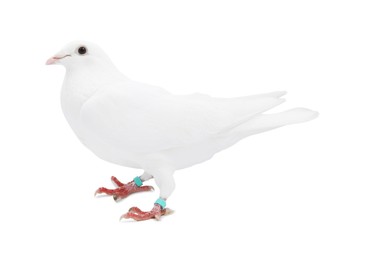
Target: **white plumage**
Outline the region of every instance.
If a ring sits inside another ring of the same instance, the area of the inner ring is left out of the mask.
[[[284,101],[281,97],[286,92],[276,92],[252,96],[233,98],[214,98],[203,94],[181,95],[174,95],[160,88],[132,81],[121,74],[102,50],[94,44],[87,42],[74,42],[69,44],[61,51],[48,61],[47,64],[59,63],[66,67],[66,74],[62,88],[61,101],[64,114],[71,127],[84,145],[104,160],[130,167],[140,168],[144,170],[143,180],[154,177],[160,190],[160,197],[166,199],[170,196],[174,188],[173,172],[207,160],[216,153],[232,145],[245,137],[289,124],[298,123],[310,120],[317,116],[317,112],[302,108],[293,109],[285,112],[268,115],[262,113],[280,104]],[[86,53],[79,53],[80,47],[85,47]]]

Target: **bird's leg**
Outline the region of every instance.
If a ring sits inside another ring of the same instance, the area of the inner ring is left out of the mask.
[[[153,219],[159,220],[161,216],[170,214],[174,211],[164,207],[166,207],[166,200],[172,193],[175,187],[175,183],[173,178],[172,171],[164,171],[160,170],[154,174],[154,178],[156,183],[160,190],[160,198],[156,201],[152,210],[146,212],[139,209],[140,208],[134,207],[130,208],[128,212],[120,217],[122,218],[131,219],[138,221],[144,220]]]
[[[161,216],[166,215],[173,213],[173,211],[167,208],[165,208],[166,204],[165,200],[161,198],[160,198],[155,202],[154,206],[151,211],[147,211],[147,212],[141,210],[137,207],[131,207],[127,213],[122,215],[120,219],[124,218],[127,219],[131,218],[137,221],[147,220],[150,219],[154,219],[159,220]]]
[[[113,196],[114,200],[119,200],[125,198],[131,194],[138,192],[147,191],[151,191],[155,189],[151,186],[142,186],[143,181],[147,180],[149,178],[142,178],[147,176],[145,174],[140,177],[137,177],[133,179],[135,180],[129,182],[129,183],[124,184],[119,181],[116,177],[112,176],[111,179],[113,183],[118,187],[114,189],[110,189],[103,187],[99,188],[96,190],[95,195],[104,193],[105,194]]]

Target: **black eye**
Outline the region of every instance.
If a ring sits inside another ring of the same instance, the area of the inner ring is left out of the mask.
[[[86,47],[82,46],[80,48],[79,46],[78,53],[81,55],[83,55],[87,53],[87,51]]]

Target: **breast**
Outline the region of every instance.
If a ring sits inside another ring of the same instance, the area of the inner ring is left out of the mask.
[[[87,129],[82,126],[80,119],[80,111],[82,106],[92,95],[95,91],[96,87],[90,87],[91,83],[86,86],[78,81],[77,86],[70,83],[66,76],[61,92],[61,107],[64,115],[68,123],[83,145],[84,145],[96,155],[100,158],[109,162],[128,167],[136,168],[140,168],[138,163],[136,161],[136,156],[123,150],[117,148],[105,143]]]

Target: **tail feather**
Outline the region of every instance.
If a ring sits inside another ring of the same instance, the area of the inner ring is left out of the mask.
[[[308,121],[313,119],[317,117],[320,113],[304,108],[296,108],[275,114],[263,114],[253,118],[233,130],[234,132],[238,132],[246,136],[256,134],[286,125],[300,123]]]
[[[174,152],[177,158],[181,158],[183,153],[184,162],[177,166],[178,169],[183,168],[202,162],[211,158],[214,154],[231,146],[243,138],[289,124],[299,123],[311,120],[318,116],[318,112],[303,108],[295,108],[281,113],[260,115],[256,116],[233,129],[220,135],[215,138],[202,141],[195,144],[169,151],[170,156]]]
[[[271,92],[262,94],[258,94],[250,96],[246,96],[246,98],[257,98],[268,97],[272,97],[279,98],[287,94],[287,92],[285,91],[274,91],[276,92]]]

